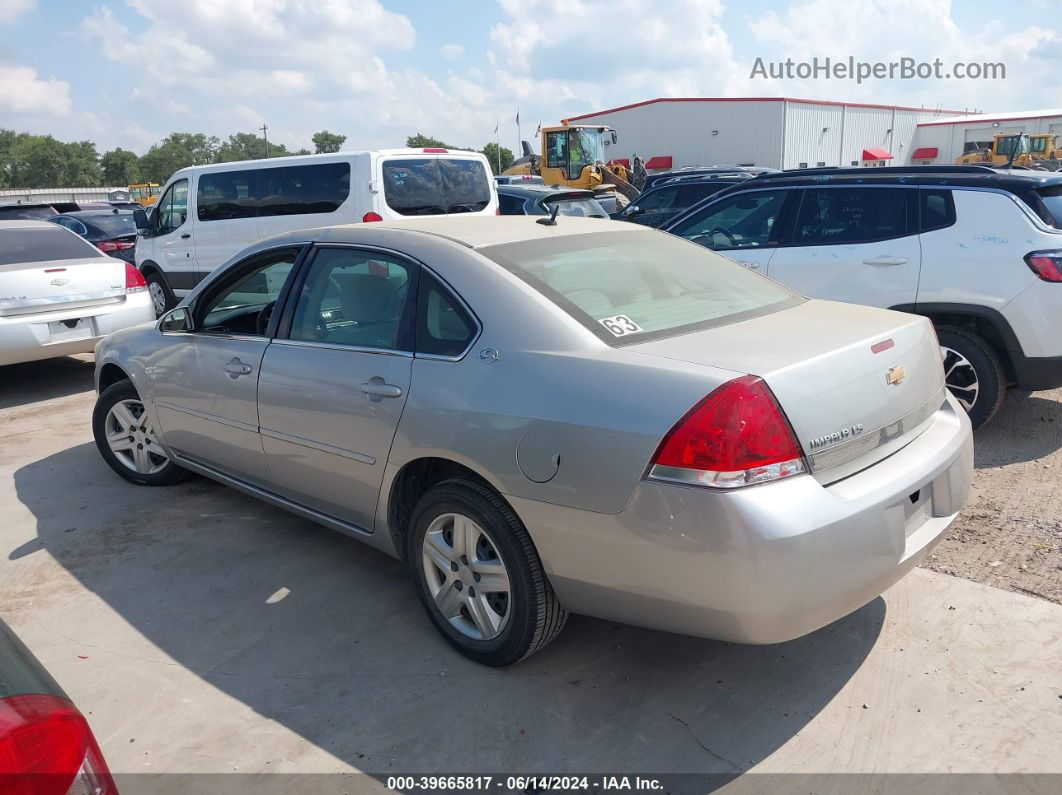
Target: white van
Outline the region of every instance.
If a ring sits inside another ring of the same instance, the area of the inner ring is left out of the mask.
[[[401,219],[446,214],[497,215],[497,192],[487,159],[480,153],[432,148],[331,153],[195,166],[176,171],[166,183],[144,229],[140,229],[136,249],[136,264],[146,279],[156,312],[160,314],[172,307],[203,278],[249,244],[276,234],[326,225]]]

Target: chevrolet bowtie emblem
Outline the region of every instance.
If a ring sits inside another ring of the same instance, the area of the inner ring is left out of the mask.
[[[69,283],[69,279],[61,277],[51,280],[50,284],[54,286],[60,287],[65,285]]]
[[[890,385],[899,385],[904,379],[906,374],[904,366],[895,366],[888,369],[887,374],[887,383]]]

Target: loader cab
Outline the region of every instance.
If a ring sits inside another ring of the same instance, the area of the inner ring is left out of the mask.
[[[616,142],[616,132],[609,127],[577,126],[565,126],[542,129],[543,162],[541,168],[543,179],[548,184],[561,183],[573,187],[591,188],[591,175],[583,173],[596,162],[606,163],[605,147]]]

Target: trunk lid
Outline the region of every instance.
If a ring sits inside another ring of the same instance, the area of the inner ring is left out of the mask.
[[[0,317],[68,309],[77,306],[90,306],[103,303],[111,303],[125,297],[125,262],[111,257],[101,256],[92,258],[43,262],[15,263],[0,265]]]
[[[883,458],[920,434],[944,400],[944,376],[939,348],[929,320],[915,315],[833,302],[812,300],[780,312],[690,334],[629,346],[629,350],[761,376],[772,390],[790,422],[817,478],[829,482]]]

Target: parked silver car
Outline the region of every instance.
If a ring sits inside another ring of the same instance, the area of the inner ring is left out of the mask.
[[[970,422],[945,389],[939,348],[928,320],[899,312],[810,300],[695,244],[649,229],[599,219],[451,218],[333,227],[286,234],[253,246],[211,276],[154,326],[118,332],[98,346],[94,432],[101,455],[116,472],[134,483],[161,486],[196,471],[408,560],[426,611],[448,641],[477,662],[504,666],[526,657],[558,635],[569,611],[679,632],[750,643],[779,642],[810,632],[867,603],[913,567],[941,537],[966,499],[972,471]]]

